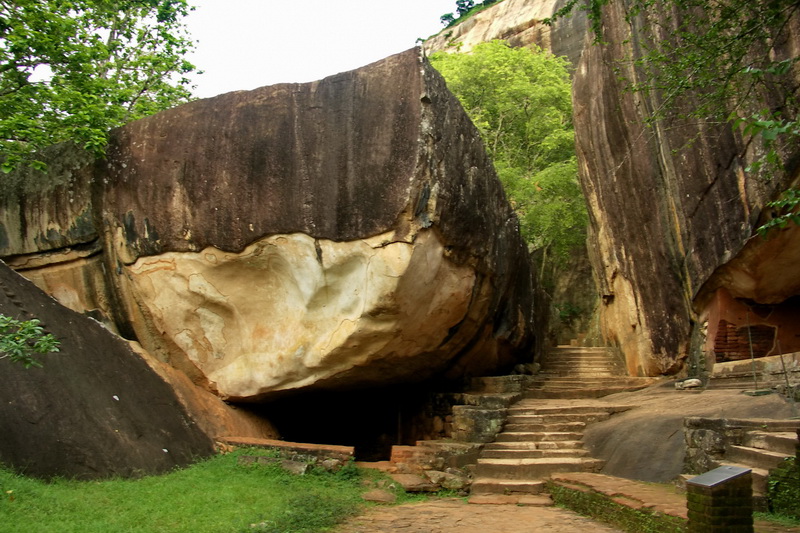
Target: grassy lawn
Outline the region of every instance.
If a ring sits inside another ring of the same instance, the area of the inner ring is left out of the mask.
[[[350,465],[335,474],[315,470],[303,476],[292,475],[273,465],[238,465],[238,455],[245,452],[217,456],[188,468],[164,475],[132,480],[116,480],[85,482],[62,480],[45,482],[20,476],[0,468],[0,533],[174,532],[215,533],[248,531],[260,533],[320,532],[364,507],[360,495],[365,489],[362,483],[363,472]]]

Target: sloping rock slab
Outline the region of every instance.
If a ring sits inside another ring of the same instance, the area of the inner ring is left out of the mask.
[[[7,359],[0,360],[0,375],[4,376],[0,394],[0,462],[28,475],[43,477],[57,476],[86,479],[113,476],[127,476],[165,472],[213,453],[213,442],[195,423],[171,387],[120,339],[95,322],[63,307],[0,262],[0,313],[25,320],[35,317],[60,341],[60,352],[39,357],[44,367],[27,369]]]

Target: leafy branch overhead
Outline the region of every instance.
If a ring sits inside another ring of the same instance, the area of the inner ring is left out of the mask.
[[[196,68],[184,58],[194,45],[181,22],[190,9],[184,0],[0,0],[0,157],[3,171],[7,172],[24,162],[41,167],[32,154],[44,147],[64,141],[72,141],[96,153],[103,153],[107,132],[112,128],[190,100],[190,81],[186,76]]]
[[[13,362],[21,364],[26,368],[43,366],[35,357],[36,356],[59,351],[59,341],[51,334],[45,333],[38,319],[22,321],[0,314],[0,359],[9,359]]]

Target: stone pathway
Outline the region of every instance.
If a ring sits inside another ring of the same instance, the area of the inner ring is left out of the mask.
[[[336,533],[527,533],[534,531],[545,531],[549,533],[585,533],[588,529],[595,533],[611,533],[620,531],[566,510],[554,507],[503,505],[470,505],[459,499],[441,499],[388,507],[376,507],[359,516],[352,518],[336,529]]]

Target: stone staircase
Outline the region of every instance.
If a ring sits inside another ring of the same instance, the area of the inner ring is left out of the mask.
[[[641,389],[656,381],[648,378],[630,378],[624,375],[624,368],[611,349],[601,348],[586,348],[563,346],[551,350],[542,361],[542,371],[530,380],[521,400],[508,407],[505,425],[494,441],[485,445],[475,467],[471,503],[488,503],[487,497],[537,494],[543,491],[546,478],[555,473],[572,472],[597,472],[603,467],[603,461],[589,457],[589,453],[583,446],[583,433],[588,424],[608,419],[614,413],[626,410],[631,407],[603,404],[591,400],[616,393]]]
[[[776,420],[763,424],[761,428],[746,431],[739,440],[740,444],[727,443],[724,456],[716,466],[725,465],[737,466],[752,469],[753,493],[756,501],[763,500],[766,494],[769,472],[780,465],[785,459],[796,456],[798,443],[798,430],[800,430],[800,420],[790,420],[780,421]]]
[[[525,394],[525,398],[562,399],[589,398],[598,398],[612,394],[644,388],[655,382],[649,378],[628,377],[622,360],[613,349],[600,347],[582,347],[561,346],[551,349],[541,361],[542,371],[537,375]]]

